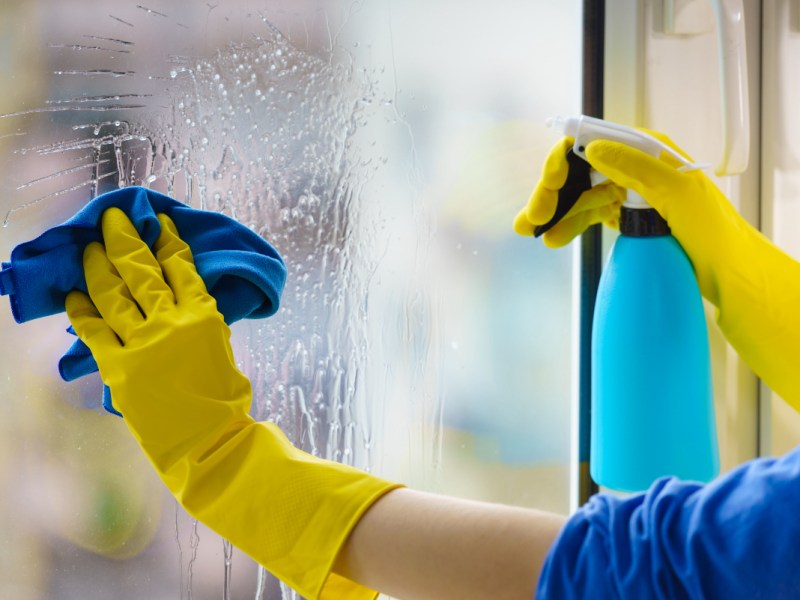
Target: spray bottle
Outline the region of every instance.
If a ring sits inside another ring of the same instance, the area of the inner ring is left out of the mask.
[[[592,390],[590,472],[594,480],[605,487],[622,491],[643,491],[658,477],[671,475],[690,480],[708,481],[717,474],[719,467],[708,337],[702,301],[692,264],[664,219],[635,192],[627,189],[627,198],[620,210],[620,234],[613,246],[599,282],[592,332]],[[568,155],[570,170],[566,186],[560,191],[557,212],[551,221],[534,231],[537,237],[558,222],[577,201],[582,192],[606,179],[586,163],[584,149],[593,140],[604,139],[623,143],[657,157],[664,151],[677,158],[683,171],[705,167],[691,162],[656,138],[638,130],[583,115],[576,118],[555,118],[550,123],[576,140]]]

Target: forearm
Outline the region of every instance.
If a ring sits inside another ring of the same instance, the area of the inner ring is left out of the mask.
[[[384,496],[369,509],[357,524],[334,564],[334,572],[402,600],[455,600],[486,599],[531,600],[534,596],[539,574],[549,549],[565,521],[562,516],[535,510],[461,500],[407,489],[397,489]]]
[[[800,411],[800,380],[797,376],[797,350],[800,345],[800,264],[750,227],[736,242],[749,249],[744,254],[749,260],[729,264],[717,270],[716,276],[719,296],[717,321],[723,333],[744,360],[766,384],[796,409]]]

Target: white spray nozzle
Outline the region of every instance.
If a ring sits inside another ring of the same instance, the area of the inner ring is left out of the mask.
[[[548,126],[560,130],[563,134],[574,138],[573,152],[577,155],[586,160],[585,150],[589,143],[596,140],[606,140],[618,142],[640,150],[654,157],[659,157],[665,151],[682,165],[677,169],[684,172],[711,167],[711,164],[694,163],[669,146],[653,136],[637,129],[596,118],[581,115],[577,117],[553,117],[547,121]],[[629,190],[627,206],[644,208],[648,207],[647,203],[636,194]],[[598,178],[593,170],[592,177],[592,185],[607,180],[603,177]]]

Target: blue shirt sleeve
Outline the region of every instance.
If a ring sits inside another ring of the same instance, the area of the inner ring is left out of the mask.
[[[537,600],[604,599],[759,599],[800,599],[800,447],[780,458],[764,458],[750,461],[706,485],[667,478],[659,480],[645,493],[626,498],[597,494],[569,519],[550,551],[541,574],[536,596]]]

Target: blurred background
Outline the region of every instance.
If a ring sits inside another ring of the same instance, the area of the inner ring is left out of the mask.
[[[289,275],[280,313],[265,321],[234,324],[236,358],[254,385],[253,416],[278,422],[295,444],[317,455],[347,463],[432,491],[567,513],[570,508],[570,425],[573,250],[546,251],[541,244],[514,236],[510,224],[537,181],[540,164],[559,135],[545,127],[546,117],[580,111],[580,2],[413,0],[221,0],[189,3],[166,0],[32,0],[0,6],[0,82],[0,256],[6,260],[14,246],[65,220],[96,195],[122,186],[145,185],[202,209],[225,212],[266,237],[286,259]],[[183,513],[153,474],[121,421],[100,409],[101,383],[95,375],[69,384],[59,379],[55,364],[73,340],[64,314],[17,325],[6,307],[0,310],[0,490],[0,597],[20,600],[118,598],[288,598],[293,596],[248,559]]]

